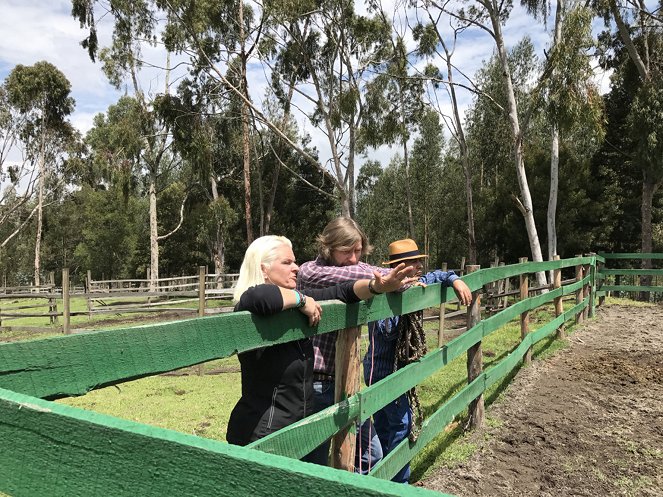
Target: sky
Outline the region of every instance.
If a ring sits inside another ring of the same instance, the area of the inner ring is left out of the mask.
[[[71,0],[0,0],[0,80],[4,79],[17,64],[30,65],[42,60],[49,61],[63,72],[72,85],[72,95],[76,102],[76,108],[70,119],[73,125],[83,133],[91,128],[94,115],[106,111],[127,89],[116,89],[111,86],[103,73],[99,62],[93,63],[79,43],[87,33],[71,15]],[[475,30],[463,35],[457,47],[454,60],[467,75],[473,75],[491,55],[494,48],[494,41],[485,34]],[[535,21],[516,6],[505,28],[507,48],[511,47],[526,35],[530,36],[539,55],[549,42],[551,21],[547,32],[543,24]],[[164,84],[162,75],[155,70],[143,70],[141,84],[147,91],[161,91]],[[250,91],[261,99],[266,85],[263,71],[256,65],[249,75]],[[320,149],[321,159],[325,159],[327,145],[324,137],[301,117],[300,126],[312,135],[312,143]],[[100,47],[109,44],[112,26],[110,17],[98,20]],[[146,51],[145,57],[156,65],[165,66],[165,51],[157,47]],[[370,156],[380,159],[385,165],[393,151],[385,147]],[[465,110],[471,103],[471,94],[460,91],[461,105]],[[608,88],[609,80],[605,74],[596,81],[604,91]]]

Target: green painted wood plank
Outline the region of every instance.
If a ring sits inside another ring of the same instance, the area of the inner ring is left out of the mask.
[[[339,403],[335,404],[296,423],[290,425],[250,444],[247,447],[268,453],[282,455],[296,459],[300,459],[326,440],[353,423],[360,415],[361,396],[364,392],[360,392]]]
[[[532,273],[576,266],[582,264],[593,264],[595,259],[592,257],[577,257],[579,258],[561,259],[558,261],[532,262],[522,263],[492,268],[481,269],[463,277],[463,281],[469,286],[472,291],[477,290],[489,283],[502,279],[510,277],[514,277],[524,273]]]
[[[646,291],[651,292],[663,292],[663,286],[650,286],[628,285],[603,285],[601,289],[605,292],[609,291],[640,292]]]
[[[317,328],[309,328],[304,317],[297,311],[286,311],[270,318],[264,318],[244,312],[190,319],[176,322],[14,343],[0,345],[0,387],[44,398],[83,394],[94,388],[189,366],[265,345],[284,342],[361,324],[381,318],[412,312],[423,308],[436,306],[453,298],[453,291],[436,283],[425,288],[415,287],[401,294],[380,295],[367,302],[349,305],[334,303],[323,303],[323,320]],[[504,277],[505,271],[516,275],[527,267],[536,269],[538,264],[563,266],[579,264],[585,257],[545,263],[520,264],[480,271],[464,278],[474,278],[478,273],[480,286],[496,276]]]
[[[663,275],[663,269],[611,269],[605,268],[601,270],[601,274],[608,275],[650,275],[659,276]]]
[[[417,441],[413,444],[406,438],[394,449],[378,463],[370,473],[373,477],[389,480],[407,463],[430,442],[452,421],[454,417],[465,409],[467,405],[484,391],[484,378],[482,374],[478,378],[461,390],[431,416],[423,422]]]
[[[232,313],[154,325],[50,338],[35,341],[0,344],[0,387],[44,398],[83,394],[94,388],[172,370],[231,355],[235,353],[271,344],[280,343],[365,323],[369,321],[439,305],[441,298],[447,296],[448,291],[437,284],[425,288],[415,287],[401,294],[380,295],[369,301],[350,305],[335,302],[323,303],[323,319],[317,328],[310,328],[302,314],[296,310],[286,311],[270,318],[255,316],[246,312]]]
[[[317,496],[441,496],[437,492],[388,482],[285,458],[190,435],[148,426],[58,404],[0,389],[0,491],[16,496],[147,496],[177,495],[182,496],[280,496],[284,497]]]
[[[636,260],[645,259],[663,259],[663,253],[599,253],[605,260],[624,259],[638,259]]]
[[[557,297],[570,294],[589,282],[589,275],[582,280],[549,292],[520,301],[499,313],[481,321],[475,326],[439,349],[432,351],[419,361],[407,366],[351,397],[353,404],[359,406],[359,411],[353,413],[349,416],[362,422],[390,402],[415,386],[465,352],[471,347],[515,318],[523,312],[534,309],[553,300]],[[251,446],[257,449],[296,458],[302,457],[351,422],[347,417],[347,407],[341,414],[331,407],[313,416],[307,418],[256,442]]]

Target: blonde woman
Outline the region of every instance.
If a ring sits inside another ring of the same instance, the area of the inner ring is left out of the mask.
[[[304,418],[312,412],[313,380],[313,349],[309,338],[265,347],[239,354],[242,380],[242,395],[231,414],[227,431],[227,442],[238,445],[245,445]],[[393,268],[386,276],[376,271],[374,278],[347,282],[320,290],[311,290],[303,294],[295,289],[298,269],[290,240],[280,236],[265,236],[257,239],[247,249],[234,295],[235,310],[265,315],[274,314],[286,309],[295,308],[307,316],[310,326],[316,326],[320,321],[322,310],[317,300],[337,299],[349,303],[371,298],[376,294],[393,291],[412,280],[410,270],[405,270],[405,264]]]

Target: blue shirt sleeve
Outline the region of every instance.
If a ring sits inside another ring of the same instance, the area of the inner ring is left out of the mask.
[[[449,271],[445,272],[440,270],[436,270],[429,272],[419,278],[420,282],[427,284],[441,283],[444,287],[452,286],[453,282],[459,278],[453,271]]]

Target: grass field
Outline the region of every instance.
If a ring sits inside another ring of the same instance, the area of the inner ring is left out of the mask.
[[[157,376],[124,383],[91,392],[81,397],[64,399],[57,401],[70,405],[173,430],[224,441],[226,428],[230,413],[240,395],[240,383],[239,364],[235,356],[201,365],[203,372],[212,373],[199,376],[196,366],[179,372],[180,376]],[[417,481],[436,468],[469,457],[475,448],[463,436],[464,418],[452,424],[420,453],[412,462],[412,482]],[[465,357],[461,356],[429,378],[417,388],[425,417],[431,414],[467,383]],[[508,354],[520,341],[520,329],[518,321],[514,321],[483,341],[484,369]],[[551,354],[565,346],[565,342],[551,338],[538,343],[534,352],[535,358]],[[552,306],[548,306],[532,313],[530,329],[534,330],[553,316]],[[487,405],[497,400],[510,381],[509,376],[484,395]],[[437,322],[426,322],[426,328],[429,348],[435,347],[437,340]],[[487,410],[487,422],[492,423],[489,410]]]
[[[109,312],[88,314],[88,303],[86,298],[80,297],[72,297],[70,301],[70,326],[73,331],[108,329],[130,326],[134,324],[174,320],[195,317],[198,306],[197,299],[170,305],[164,305],[164,307],[190,308],[192,312],[184,311],[142,312],[123,312],[119,310],[114,311],[112,308],[129,303],[146,302],[148,298],[137,296],[132,297],[105,299],[101,302],[93,303],[94,309],[102,309]],[[2,330],[0,330],[0,341],[31,339],[43,338],[62,334],[63,317],[59,317],[55,323],[50,322],[49,317],[2,318]],[[8,313],[15,313],[36,314],[48,312],[48,300],[43,298],[28,299],[22,298],[14,299],[0,299],[0,311]],[[210,309],[231,306],[231,301],[224,299],[206,300],[206,307]],[[44,327],[44,331],[35,331],[13,330],[12,327]],[[63,309],[62,299],[56,299],[56,310],[61,313]],[[34,305],[36,309],[24,309]]]

